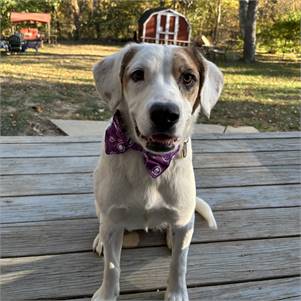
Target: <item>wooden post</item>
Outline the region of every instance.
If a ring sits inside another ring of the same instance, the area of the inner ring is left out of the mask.
[[[48,33],[48,43],[50,44],[51,43],[50,34],[50,23],[51,22],[47,23]]]

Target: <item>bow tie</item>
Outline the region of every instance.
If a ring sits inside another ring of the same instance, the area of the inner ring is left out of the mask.
[[[179,151],[179,147],[174,151],[169,152],[162,155],[153,154],[144,150],[142,146],[136,143],[129,138],[126,134],[122,127],[120,112],[118,111],[114,114],[111,125],[106,129],[105,136],[105,151],[107,155],[116,154],[121,154],[125,152],[130,149],[141,152],[144,158],[144,164],[147,170],[152,178],[156,178],[162,174],[169,166],[172,160]]]

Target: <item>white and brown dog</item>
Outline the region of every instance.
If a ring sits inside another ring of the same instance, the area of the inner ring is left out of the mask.
[[[105,263],[103,281],[101,286],[92,297],[93,301],[116,300],[119,294],[120,259],[124,230],[128,230],[167,227],[167,241],[172,250],[172,257],[165,300],[182,301],[189,300],[186,284],[186,275],[187,255],[193,232],[195,210],[204,216],[211,228],[216,228],[215,220],[208,204],[196,196],[195,178],[192,163],[191,135],[193,124],[201,110],[208,116],[219,98],[223,84],[223,75],[216,65],[206,60],[196,49],[152,44],[129,44],[117,53],[106,58],[95,65],[93,69],[97,90],[102,100],[106,102],[115,115],[106,131],[102,155],[94,174],[94,183],[96,202],[96,210],[100,225],[99,232],[93,244],[94,249],[100,253],[103,246]]]

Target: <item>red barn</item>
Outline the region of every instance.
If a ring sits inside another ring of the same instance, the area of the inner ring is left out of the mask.
[[[147,42],[154,43],[167,44],[188,45],[190,42],[191,28],[189,23],[187,19],[181,14],[171,9],[166,9],[158,8],[156,9],[150,9],[144,12],[138,21],[138,38],[140,42]]]

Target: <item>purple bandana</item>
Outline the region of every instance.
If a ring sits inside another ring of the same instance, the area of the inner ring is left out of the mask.
[[[132,149],[143,153],[145,166],[152,178],[156,178],[162,174],[169,166],[171,161],[178,152],[179,151],[179,147],[174,151],[161,155],[153,154],[144,150],[141,145],[134,142],[128,137],[126,135],[121,126],[120,113],[118,110],[114,115],[111,125],[107,129],[105,133],[105,151],[107,155],[116,154],[121,154],[125,152],[129,149]]]

